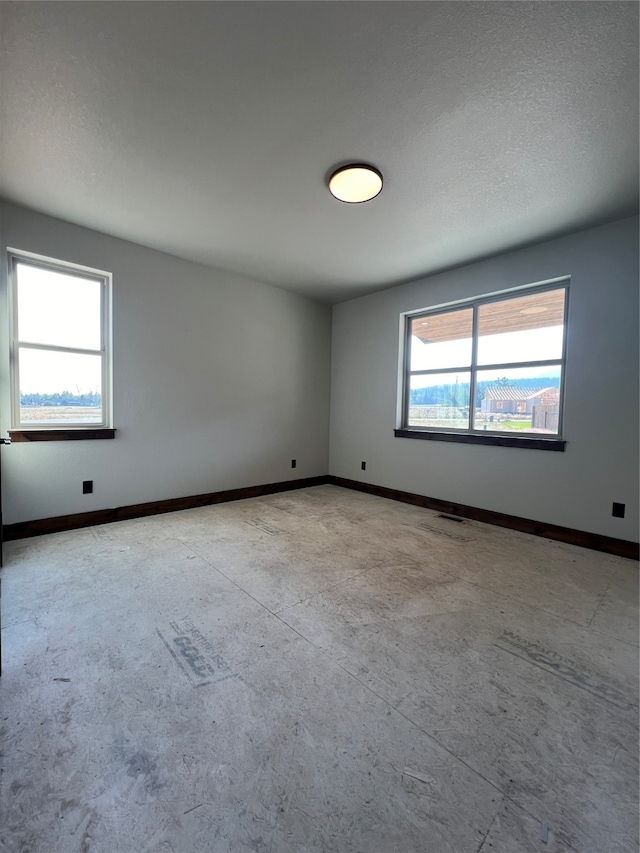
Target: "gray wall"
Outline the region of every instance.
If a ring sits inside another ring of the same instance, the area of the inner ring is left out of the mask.
[[[330,474],[632,541],[638,540],[638,220],[637,216],[481,262],[335,306],[333,314]],[[399,379],[400,314],[567,275],[571,275],[564,433],[568,442],[564,453],[395,438]],[[626,519],[611,518],[612,501],[626,503]],[[362,459],[368,463],[366,473],[359,470]]]
[[[4,203],[0,223],[3,262],[0,294],[1,326],[0,430],[4,435],[10,426],[7,324],[6,247],[10,247],[113,272],[114,404],[116,440],[18,443],[3,449],[2,475],[4,523],[15,522],[323,474],[327,473],[330,343],[330,308],[300,296],[218,270],[214,270]],[[81,495],[84,479],[94,479],[94,495]],[[291,470],[290,459],[297,458],[298,468]]]

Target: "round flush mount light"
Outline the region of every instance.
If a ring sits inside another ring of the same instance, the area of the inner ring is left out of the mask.
[[[339,168],[332,173],[328,183],[329,190],[336,199],[346,203],[364,203],[374,198],[381,192],[383,181],[381,173],[373,167],[365,164],[350,164]]]
[[[522,314],[529,315],[538,314],[546,312],[548,308],[544,306],[532,306],[521,309],[519,313]]]

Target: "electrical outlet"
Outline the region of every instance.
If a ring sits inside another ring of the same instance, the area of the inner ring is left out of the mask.
[[[612,507],[612,516],[618,518],[625,518],[625,504],[613,502]]]
[[[297,467],[297,461],[296,459],[292,459],[291,462],[291,468],[294,469]]]
[[[367,462],[363,461],[361,463],[361,470],[366,470],[366,463]]]
[[[82,488],[83,494],[89,494],[93,493],[93,481],[91,480],[86,480],[88,481],[83,481]]]

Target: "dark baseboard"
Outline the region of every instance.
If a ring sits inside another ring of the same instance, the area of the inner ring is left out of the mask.
[[[114,508],[3,525],[3,539],[8,541],[165,513],[251,498],[314,486],[331,484],[453,515],[472,519],[478,521],[627,558],[638,560],[640,547],[637,543],[523,518],[480,508],[460,504],[330,475],[280,482]]]
[[[137,518],[250,498],[309,487],[328,484],[329,479],[328,475],[314,477],[247,487],[199,495],[151,502],[114,508],[3,525],[3,539],[8,541]]]
[[[335,485],[445,513],[467,518],[526,533],[623,557],[638,560],[640,548],[638,543],[528,519],[402,491],[329,475],[328,482]]]

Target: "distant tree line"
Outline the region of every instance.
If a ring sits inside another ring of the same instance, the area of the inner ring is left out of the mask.
[[[60,407],[65,406],[88,407],[99,407],[101,404],[101,394],[97,392],[91,392],[83,394],[76,394],[66,391],[49,394],[35,393],[25,394],[21,394],[21,407]]]
[[[410,405],[437,405],[457,407],[467,407],[469,403],[470,383],[450,383],[440,385],[410,390]],[[559,379],[555,377],[541,377],[533,379],[505,379],[479,381],[476,385],[476,396],[475,409],[479,408],[487,390],[491,388],[504,387],[528,389],[554,387],[559,387]]]

